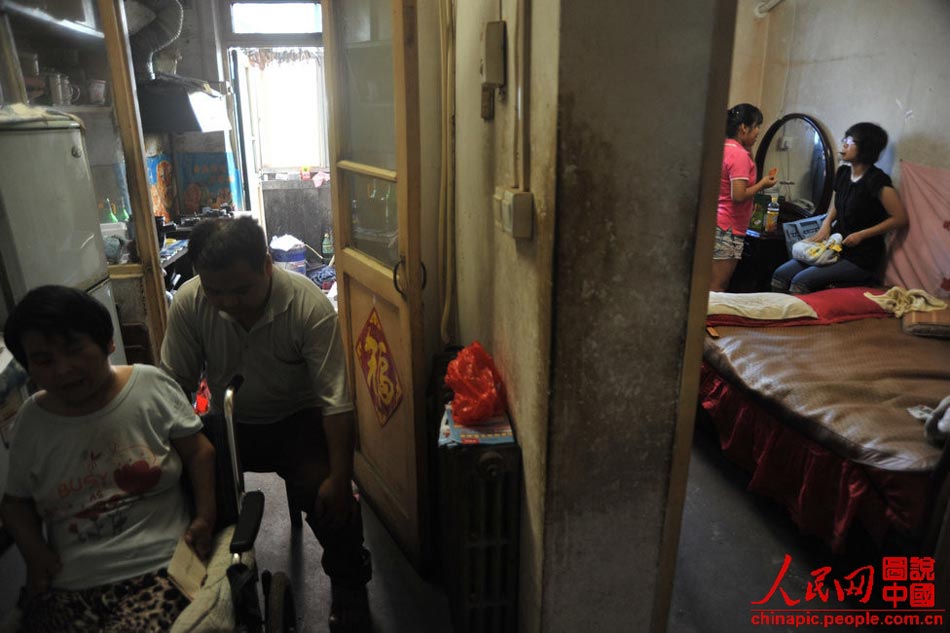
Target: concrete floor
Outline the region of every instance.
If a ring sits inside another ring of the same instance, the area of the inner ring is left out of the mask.
[[[285,571],[293,584],[301,631],[325,631],[329,613],[330,595],[329,582],[320,565],[322,550],[306,523],[298,530],[293,530],[290,524],[283,483],[276,475],[247,473],[245,479],[246,490],[263,490],[266,501],[264,518],[255,548],[260,570]],[[386,530],[369,507],[363,503],[364,540],[373,557],[374,576],[368,586],[371,612],[377,633],[452,633],[447,597],[440,588],[423,580],[409,564]]]
[[[306,523],[299,531],[291,528],[283,483],[276,475],[248,473],[245,479],[246,490],[262,490],[265,495],[265,514],[255,547],[259,569],[287,573],[293,585],[299,626],[298,630],[305,633],[326,631],[330,602],[329,582],[320,565],[322,550]],[[450,615],[447,598],[440,588],[421,579],[408,562],[373,512],[365,503],[363,513],[365,542],[373,557],[374,576],[369,585],[370,605],[375,631],[379,633],[451,633]],[[10,547],[0,559],[0,621],[15,606],[19,590],[25,580],[25,567],[16,547]]]
[[[886,630],[890,632],[917,630],[895,626],[822,628],[809,626],[798,629],[791,626],[756,626],[751,621],[751,602],[761,600],[769,593],[788,554],[792,556],[792,561],[781,584],[791,598],[803,600],[796,606],[817,609],[889,609],[879,598],[882,551],[855,541],[844,555],[835,555],[818,539],[802,536],[783,508],[771,500],[745,491],[750,475],[724,459],[711,430],[698,422],[694,438],[668,631],[672,633],[735,633],[759,631],[843,630],[861,632]],[[867,604],[838,602],[832,581],[868,564],[875,567],[874,593],[878,597]],[[828,602],[823,605],[817,598],[809,602],[804,599],[813,570],[831,566],[826,585],[832,590]],[[777,591],[765,606],[775,609],[786,608],[781,595]],[[890,555],[909,555],[892,549]],[[936,626],[919,631],[937,631]]]
[[[777,504],[745,491],[749,475],[724,460],[710,431],[699,424],[695,434],[668,632],[673,633],[738,633],[765,630],[779,631],[822,630],[817,627],[754,626],[750,621],[752,602],[765,597],[774,582],[787,552],[793,559],[782,585],[793,598],[803,598],[812,570],[831,565],[829,578],[840,577],[865,564],[873,564],[879,573],[882,553],[856,546],[848,555],[834,557],[821,541],[799,535],[796,527]],[[368,507],[364,511],[364,538],[373,555],[374,577],[368,588],[375,629],[378,633],[452,633],[447,599],[441,589],[419,578],[376,517]],[[264,521],[256,548],[260,569],[287,572],[293,582],[301,631],[325,631],[329,608],[329,584],[319,565],[321,548],[307,527],[295,532],[290,526],[282,482],[274,475],[247,474],[247,490],[262,489],[267,499]],[[18,552],[12,547],[0,560],[0,615],[13,606],[24,571]],[[907,629],[892,627],[823,629],[863,632],[886,630],[891,633]],[[838,605],[833,595],[827,607],[882,608],[882,604]],[[785,606],[777,593],[768,605],[776,608]],[[921,628],[921,632],[937,630]]]
[[[816,627],[755,626],[751,622],[751,602],[763,599],[771,588],[787,554],[793,558],[782,585],[793,598],[802,598],[814,570],[831,565],[830,581],[869,563],[880,573],[882,552],[856,544],[844,555],[834,555],[820,540],[802,536],[784,510],[772,501],[745,491],[750,476],[723,458],[712,432],[700,424],[695,432],[668,633],[739,633],[766,630],[783,631],[820,630]],[[447,602],[441,589],[419,579],[371,510],[364,513],[366,543],[374,558],[374,579],[370,585],[371,608],[378,633],[452,633]],[[291,574],[298,600],[306,604],[302,614],[306,632],[325,622],[328,614],[328,583],[319,568],[320,547],[308,531],[292,534],[287,517],[282,484],[275,476],[247,474],[247,488],[264,490],[269,504],[257,549],[262,569],[282,569]],[[885,608],[878,600],[864,606],[853,602],[838,604],[833,589],[828,605],[809,604],[816,608]],[[867,633],[882,627],[826,628]],[[785,607],[779,593],[767,605],[773,608]],[[892,633],[911,630],[892,626],[883,628]]]

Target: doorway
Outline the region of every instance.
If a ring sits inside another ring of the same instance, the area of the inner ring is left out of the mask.
[[[311,266],[328,262],[332,255],[332,221],[328,158],[328,125],[324,54],[323,47],[303,46],[299,47],[231,47],[229,51],[232,81],[235,88],[235,119],[238,123],[236,133],[246,182],[245,207],[258,217],[265,229],[269,243],[276,238],[291,236],[306,246],[307,260]]]

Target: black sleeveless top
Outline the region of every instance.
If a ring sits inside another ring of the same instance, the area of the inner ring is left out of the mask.
[[[889,217],[879,198],[882,188],[892,186],[891,178],[884,172],[875,166],[871,166],[857,182],[851,182],[851,166],[842,164],[837,170],[834,182],[834,204],[836,216],[832,231],[841,234],[844,239],[849,235],[876,225]],[[856,247],[844,247],[841,257],[869,271],[876,271],[882,263],[885,255],[885,243],[883,234],[862,240]]]

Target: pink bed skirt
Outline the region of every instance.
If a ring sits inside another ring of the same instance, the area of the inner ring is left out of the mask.
[[[913,473],[883,470],[846,460],[784,425],[726,381],[707,364],[703,362],[699,396],[702,407],[709,414],[718,433],[721,449],[730,459],[752,474],[748,490],[771,497],[785,506],[802,533],[822,538],[835,553],[843,550],[849,530],[856,520],[879,545],[888,531],[892,529],[918,540],[922,536],[933,496],[933,485],[930,473]]]

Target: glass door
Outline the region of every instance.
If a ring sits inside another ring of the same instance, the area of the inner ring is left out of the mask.
[[[418,67],[414,0],[328,0],[323,4],[330,108],[330,155],[340,308],[357,411],[358,444],[354,470],[362,491],[412,560],[419,563],[423,541],[425,485],[425,439],[423,395],[417,387],[424,384],[424,357],[422,351],[422,289],[424,282],[419,245],[419,179]]]

